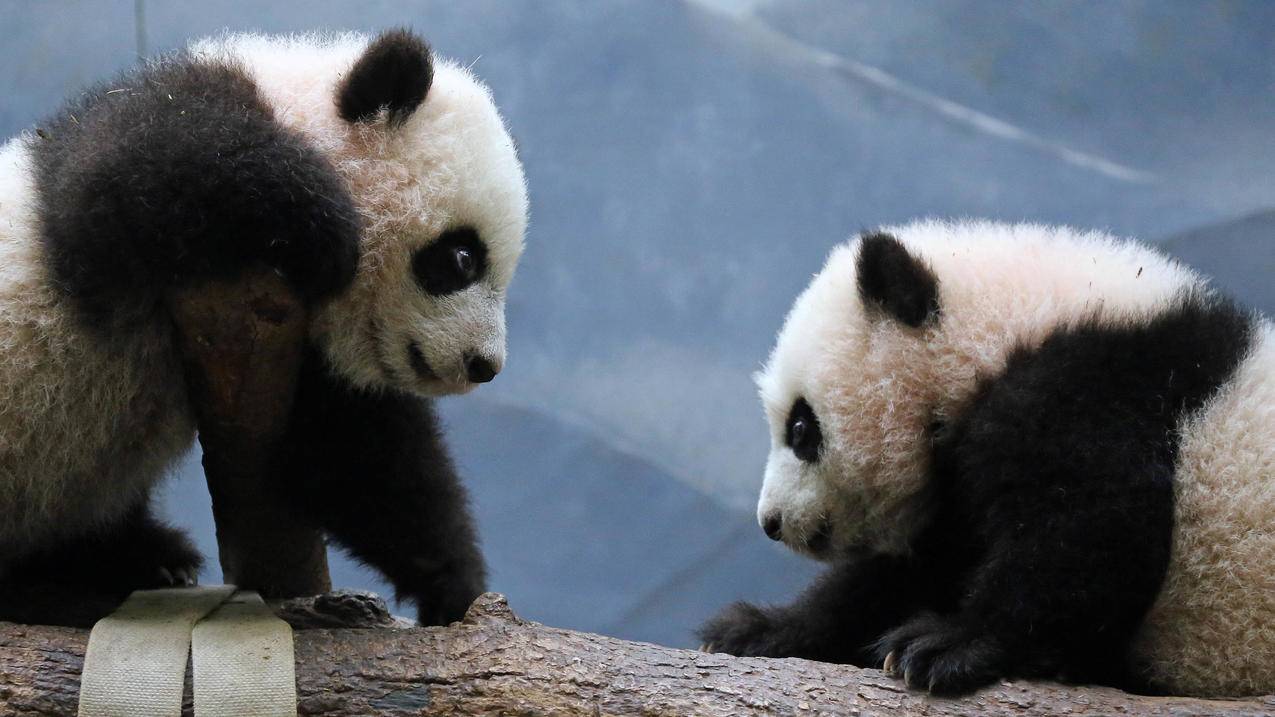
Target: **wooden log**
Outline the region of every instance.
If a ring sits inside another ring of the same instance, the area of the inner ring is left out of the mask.
[[[1025,681],[1003,682],[961,699],[938,699],[907,691],[902,684],[878,671],[792,659],[737,658],[676,649],[557,629],[518,619],[501,596],[488,593],[477,600],[463,621],[444,628],[300,629],[295,633],[300,715],[665,715],[951,715],[1030,716],[1135,714],[1186,717],[1211,715],[1252,716],[1275,714],[1275,696],[1235,700],[1211,700],[1138,696],[1111,689]],[[87,632],[78,629],[0,624],[0,716],[74,715]],[[349,596],[332,601],[355,617],[351,625],[381,624],[383,619]]]
[[[196,412],[204,467],[212,502],[224,581],[272,597],[314,595],[331,590],[325,546],[320,532],[293,519],[286,505],[270,489],[271,460],[288,426],[303,352],[308,317],[304,307],[275,272],[263,269],[231,281],[214,281],[173,293],[169,302],[186,370],[188,388]]]

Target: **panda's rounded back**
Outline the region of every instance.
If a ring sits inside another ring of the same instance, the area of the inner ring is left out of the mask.
[[[940,395],[957,406],[973,393],[973,380],[999,375],[1011,350],[1036,348],[1053,333],[1079,324],[1116,325],[1142,321],[1170,309],[1181,293],[1205,290],[1204,278],[1146,245],[1095,231],[1082,232],[1065,227],[973,221],[952,222],[926,221],[887,229],[931,267],[939,281],[941,316],[927,342]]]
[[[917,358],[924,366],[924,380],[935,396],[934,415],[948,421],[961,415],[983,381],[1002,375],[1011,353],[1037,349],[1050,335],[1082,325],[1112,327],[1141,322],[1172,309],[1181,296],[1208,291],[1203,277],[1145,244],[1100,232],[1034,224],[1009,224],[987,221],[942,221],[928,220],[882,230],[894,235],[934,271],[939,283],[939,316],[924,336],[924,351]]]

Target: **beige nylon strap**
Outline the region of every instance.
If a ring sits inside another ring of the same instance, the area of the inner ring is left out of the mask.
[[[241,591],[194,627],[192,647],[194,682],[194,710],[196,717],[296,717],[297,709],[292,631],[288,624],[274,615],[257,593]]]
[[[114,613],[98,622],[91,631],[83,668],[78,715],[82,717],[180,717],[187,656],[194,624],[228,598],[234,591],[233,586],[208,586],[193,588],[177,588],[134,592]]]

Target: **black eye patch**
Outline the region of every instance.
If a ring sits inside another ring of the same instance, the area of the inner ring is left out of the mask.
[[[417,251],[412,260],[412,269],[417,281],[424,291],[432,295],[439,296],[462,290],[479,280],[485,275],[487,268],[487,247],[473,227],[461,227],[445,231],[433,242]]]
[[[791,448],[796,456],[804,462],[812,463],[817,461],[822,443],[822,435],[818,419],[813,410],[804,398],[798,398],[794,403],[787,420],[785,434],[786,445]]]

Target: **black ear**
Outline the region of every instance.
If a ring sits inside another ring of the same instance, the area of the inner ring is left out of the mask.
[[[925,263],[912,255],[902,243],[892,235],[878,232],[862,236],[857,262],[857,277],[859,293],[866,304],[878,306],[896,319],[911,327],[918,327],[939,312],[938,293],[938,279]]]
[[[433,73],[432,55],[428,43],[413,33],[404,29],[386,31],[373,40],[339,85],[336,99],[339,115],[348,122],[370,121],[375,118],[383,107],[387,109],[390,125],[401,124],[424,100],[432,83]]]

